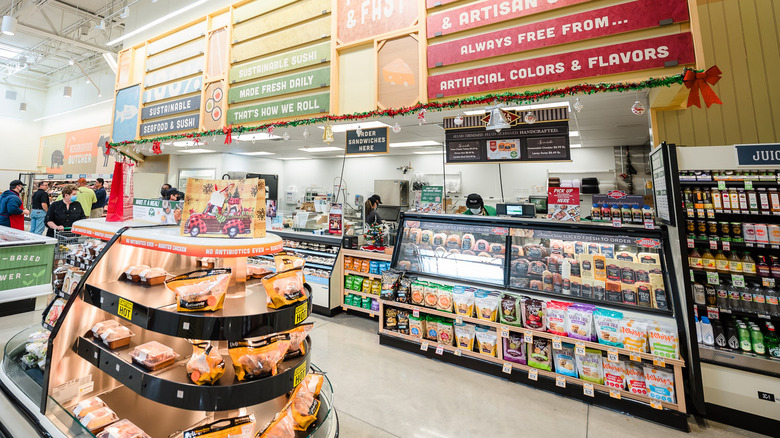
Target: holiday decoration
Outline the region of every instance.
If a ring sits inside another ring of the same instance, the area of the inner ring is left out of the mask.
[[[637,99],[631,108],[632,113],[639,116],[643,115],[645,112],[645,108],[642,103],[638,100]]]
[[[584,104],[580,101],[579,97],[577,97],[573,105],[574,108],[577,113],[580,113],[584,107]]]
[[[722,73],[717,66],[713,66],[703,72],[698,72],[689,68],[684,72],[683,83],[690,91],[687,107],[694,106],[701,108],[699,96],[699,90],[708,109],[713,104],[722,104],[722,102],[718,97],[710,85],[715,85],[721,78]]]
[[[225,139],[224,144],[231,144],[233,140],[232,137],[232,132],[233,130],[232,125],[225,126],[222,130],[225,135]]]
[[[417,115],[418,120],[418,124],[421,125],[427,123],[426,120],[425,115],[426,117],[426,110],[423,108]]]
[[[401,127],[399,123],[395,123],[392,128],[393,132],[395,133],[399,133],[401,131]]]
[[[523,119],[526,124],[531,124],[536,123],[537,119],[535,115],[532,111],[528,111],[525,115]]]
[[[303,132],[303,137],[307,139],[309,138],[310,134],[310,133],[308,129],[309,128],[305,128]]]
[[[359,126],[357,127],[356,133],[358,137],[362,137],[363,135],[363,131],[361,127]]]
[[[158,155],[162,153],[161,144],[159,141],[154,141],[152,147],[152,151],[153,153]]]
[[[290,140],[290,135],[285,131],[282,136],[283,139],[286,140]]]
[[[323,138],[323,142],[328,144],[333,142],[334,141],[332,128],[329,124],[327,124],[324,129]]]
[[[461,126],[463,123],[463,118],[459,113],[454,119],[453,121],[456,126]]]

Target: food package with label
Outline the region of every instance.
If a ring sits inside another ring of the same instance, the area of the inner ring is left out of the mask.
[[[123,277],[127,280],[135,282],[140,282],[140,274],[142,271],[150,269],[150,266],[146,265],[133,265],[127,267],[123,273]]]
[[[409,327],[410,335],[417,339],[422,339],[425,329],[424,325],[424,321],[422,318],[411,316],[409,316]]]
[[[647,395],[647,391],[643,368],[641,364],[637,364],[629,361],[624,361],[626,385],[631,393],[639,395]]]
[[[566,316],[568,307],[572,305],[572,303],[566,302],[561,302],[552,300],[546,303],[547,319],[548,331],[553,334],[561,336],[566,336]]]
[[[320,407],[320,403],[315,394],[302,382],[293,391],[287,404],[292,414],[295,421],[294,430],[305,431],[316,421],[318,411]]]
[[[473,351],[473,349],[476,333],[476,327],[470,324],[460,323],[461,324],[456,323],[454,326],[455,337],[456,341],[456,346],[461,349],[469,351]]]
[[[107,406],[103,400],[98,397],[92,397],[79,402],[73,409],[73,414],[80,420],[90,413],[94,411]]]
[[[586,348],[585,355],[576,355],[577,369],[581,379],[598,384],[604,384],[604,371],[602,365],[602,354],[601,350]]]
[[[303,274],[301,268],[294,268],[294,269],[282,272],[277,272],[276,274],[264,277],[262,281],[264,287],[267,295],[267,303],[268,307],[276,309],[308,300],[305,291]],[[368,282],[364,279],[364,285]]]
[[[105,327],[96,331],[94,327],[92,331],[96,339],[100,339],[110,349],[117,349],[129,345],[131,338],[135,335],[129,328],[116,323],[116,325]]]
[[[186,371],[192,381],[199,385],[209,384],[213,385],[225,373],[225,362],[215,346],[208,342],[204,341],[193,341],[193,353],[186,365]]]
[[[621,320],[620,326],[621,334],[623,341],[623,348],[635,352],[643,353],[647,352],[647,329],[648,325],[646,321],[625,318]]]
[[[305,264],[305,260],[291,252],[282,251],[278,253],[274,254],[274,264],[276,269],[276,273],[280,273],[298,268],[303,268]]]
[[[648,327],[648,333],[650,352],[655,356],[671,359],[677,359],[679,356],[679,339],[677,330],[675,326],[667,322],[651,321]]]
[[[63,298],[57,297],[53,301],[48,310],[44,319],[44,322],[52,327],[56,324],[60,317],[67,301]]]
[[[523,296],[521,299],[522,305],[521,305],[523,320],[523,327],[537,330],[546,331],[547,327],[546,310],[546,303],[545,301]]]
[[[295,427],[297,425],[290,408],[286,407],[274,417],[274,419],[263,429],[262,429],[255,434],[255,438],[295,438],[296,434]]]
[[[532,343],[528,344],[527,358],[529,366],[543,370],[552,371],[552,361],[551,342],[547,339],[538,337],[534,337]]]
[[[217,420],[213,422],[195,427],[183,432],[183,438],[251,438],[256,421],[253,414]]]
[[[436,306],[437,310],[448,312],[453,312],[453,286],[445,285],[439,285],[437,294],[437,304]]]
[[[498,335],[496,331],[486,327],[476,326],[475,331],[478,352],[485,355],[496,357],[497,351],[497,343]]]
[[[617,360],[617,362],[603,361],[605,384],[610,387],[621,390],[625,390],[626,372],[624,361]]]
[[[147,286],[162,284],[165,280],[168,274],[164,269],[160,268],[151,268],[142,270],[139,274],[139,281],[143,284]]]
[[[575,303],[567,307],[566,312],[566,335],[571,338],[589,341],[596,341],[596,337],[593,332],[593,314],[597,307],[587,304]]]
[[[527,363],[526,346],[523,335],[511,331],[508,336],[503,338],[503,359],[508,361],[525,365]]]
[[[176,294],[177,310],[186,312],[203,311],[216,311],[223,307],[226,292],[230,277],[231,268],[222,268],[206,271],[195,271],[174,277],[165,281],[166,287]]]
[[[428,283],[424,285],[424,306],[431,308],[436,308],[438,301],[438,297],[439,285],[435,283]]]
[[[447,346],[452,346],[455,338],[454,330],[453,325],[453,321],[447,318],[443,318],[439,320],[438,325],[437,339],[438,343]]]
[[[668,369],[648,364],[644,364],[644,375],[648,396],[652,399],[670,403],[676,403],[674,383],[674,375],[672,371]]]
[[[97,435],[97,438],[151,438],[151,436],[147,434],[140,428],[127,419],[123,419],[107,426],[105,428],[102,432]]]
[[[474,306],[475,298],[473,289],[468,289],[461,286],[454,286],[452,297],[455,313],[461,316],[470,317],[474,317]]]
[[[553,356],[556,373],[572,377],[578,377],[577,366],[575,356],[575,345],[567,343],[561,343],[561,349],[557,350],[553,349]]]
[[[230,341],[228,344],[229,353],[231,358],[237,379],[241,381],[262,377],[269,375],[276,375],[278,372],[278,366],[283,360],[285,355],[290,347],[289,335],[286,335],[287,339],[283,339],[279,336],[258,341]]]
[[[411,292],[411,304],[416,305],[424,305],[425,303],[424,296],[425,298],[425,287],[427,286],[427,282],[421,281],[413,281],[410,288]]]
[[[314,323],[307,323],[286,331],[262,337],[261,340],[271,340],[275,339],[280,340],[290,340],[290,345],[285,355],[285,360],[305,354],[305,339],[313,328]]]
[[[492,293],[484,290],[475,291],[475,310],[478,319],[494,322],[497,322],[498,310],[501,299],[500,295],[497,293]]]
[[[623,338],[620,326],[623,316],[621,312],[600,308],[596,308],[593,313],[597,338],[600,344],[623,348]]]
[[[107,406],[103,406],[90,412],[79,419],[80,423],[86,427],[90,432],[95,433],[102,431],[103,428],[110,424],[115,422],[119,419],[116,413]]]
[[[154,371],[165,367],[173,363],[177,356],[174,350],[156,341],[151,341],[146,343],[136,346],[130,354],[133,360],[148,369]]]
[[[504,293],[501,299],[500,310],[500,323],[516,326],[522,326],[522,320],[521,297],[507,293]]]

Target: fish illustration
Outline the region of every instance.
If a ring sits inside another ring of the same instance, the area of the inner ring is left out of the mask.
[[[138,110],[137,106],[129,105],[125,105],[121,111],[116,111],[116,116],[115,121],[119,121],[123,122],[130,119],[134,118],[138,114]]]

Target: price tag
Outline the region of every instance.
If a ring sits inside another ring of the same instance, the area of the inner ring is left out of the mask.
[[[621,399],[621,394],[619,390],[615,389],[610,389],[610,397],[617,399]]]
[[[694,270],[692,269],[689,271],[690,275],[690,281],[693,283],[695,283],[695,279]]]
[[[707,307],[707,317],[712,320],[712,319],[719,320],[719,311],[717,308],[711,307]]]
[[[619,355],[616,348],[608,348],[608,361],[611,362],[615,362],[615,363],[619,361]]]
[[[562,349],[562,342],[560,337],[554,337],[552,341],[553,349],[560,350]]]
[[[650,404],[651,406],[652,407],[656,409],[661,410],[663,409],[663,405],[658,401],[652,400]]]
[[[751,180],[745,180],[744,183],[745,189],[748,190],[753,190],[753,181]]]
[[[650,229],[650,230],[654,229],[655,225],[653,220],[645,220],[644,223],[644,229]]]
[[[512,369],[512,365],[511,362],[505,362],[503,363],[502,372],[503,372],[507,374],[511,374]]]
[[[532,344],[533,342],[533,335],[531,331],[528,331],[524,332],[524,342],[527,343]]]
[[[501,326],[501,337],[505,338],[509,337],[509,328],[505,326]]]
[[[458,357],[461,357],[462,355],[462,353],[460,349],[459,348],[455,350],[454,350],[453,354]]]
[[[726,188],[726,182],[721,180],[722,181],[718,181],[718,190],[725,190]]]
[[[718,241],[712,240],[709,241],[710,247],[710,249],[715,250],[719,249],[718,248]]]
[[[707,272],[707,283],[713,285],[719,285],[719,277],[717,272]]]
[[[420,347],[421,351],[427,351],[429,347],[429,343],[427,342],[423,342]]]
[[[695,247],[694,239],[688,238],[687,241],[687,245],[689,249],[691,249]]]
[[[457,316],[459,317],[456,317],[456,324],[463,324],[463,318],[461,316]]]
[[[642,363],[642,359],[640,355],[635,353],[631,353],[630,356],[630,360],[633,361]]]
[[[435,352],[435,354],[439,355],[443,355],[444,349],[443,345],[439,344],[436,349]]]
[[[531,380],[537,381],[538,379],[538,371],[535,369],[530,369],[528,373],[528,378]]]
[[[745,282],[744,275],[738,274],[732,274],[732,283],[734,287],[745,287]]]
[[[558,387],[565,388],[566,386],[566,380],[564,376],[556,376],[556,386]]]
[[[585,396],[594,397],[594,389],[593,384],[589,383],[584,383],[583,386],[583,393]]]
[[[768,278],[764,277],[763,279],[762,277],[762,283],[764,287],[775,287],[775,282],[774,278]]]
[[[419,318],[420,316],[420,309],[418,308],[413,308],[413,315],[415,318]]]
[[[659,356],[655,356],[653,360],[653,364],[656,366],[661,367],[665,367],[665,360],[664,358]]]
[[[696,209],[697,217],[700,218],[704,218],[706,217],[705,210],[703,209]]]
[[[347,311],[349,309],[345,306],[342,306],[343,311]]]
[[[693,208],[687,208],[686,213],[687,211],[687,217],[692,218],[696,217],[695,216],[695,213]]]
[[[716,218],[715,217],[715,211],[711,209],[707,209],[706,214],[707,212],[707,218],[712,219]]]
[[[580,342],[576,342],[575,347],[575,351],[577,355],[583,356],[586,354],[585,347],[584,343]]]
[[[612,227],[622,227],[622,221],[618,219],[613,219],[612,225],[614,226]]]
[[[722,247],[724,251],[730,251],[730,242],[728,241],[722,241]]]

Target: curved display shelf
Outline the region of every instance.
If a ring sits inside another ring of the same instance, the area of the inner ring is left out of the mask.
[[[246,406],[249,399],[256,405],[284,395],[293,389],[305,376],[310,365],[310,338],[305,339],[305,354],[282,362],[277,375],[248,381],[239,381],[235,379],[234,370],[227,357],[225,374],[213,385],[197,385],[190,380],[185,369],[187,358],[178,361],[172,365],[157,371],[150,371],[133,362],[129,354],[135,345],[132,341],[129,347],[114,351],[107,348],[104,344],[85,337],[79,337],[75,347],[78,355],[144,398],[177,408],[189,410],[220,411],[239,409]]]
[[[114,281],[104,284],[86,284],[83,297],[85,302],[126,320],[144,329],[158,333],[181,338],[212,340],[237,340],[262,336],[291,329],[305,320],[311,312],[311,304],[310,300],[295,305],[277,309],[268,308],[264,289],[261,283],[247,284],[245,295],[240,297],[227,296],[223,308],[215,312],[177,312],[173,293],[163,285],[147,287],[123,281]]]
[[[86,219],[73,223],[72,232],[86,236],[106,240],[110,239],[117,231],[124,227],[140,227],[127,230],[120,238],[119,243],[125,245],[162,251],[186,256],[231,258],[236,257],[244,257],[271,254],[281,251],[283,247],[282,239],[278,236],[270,234],[263,238],[199,238],[180,235],[180,228],[176,226],[155,226],[148,223],[131,221],[125,222],[107,222],[103,219]]]

